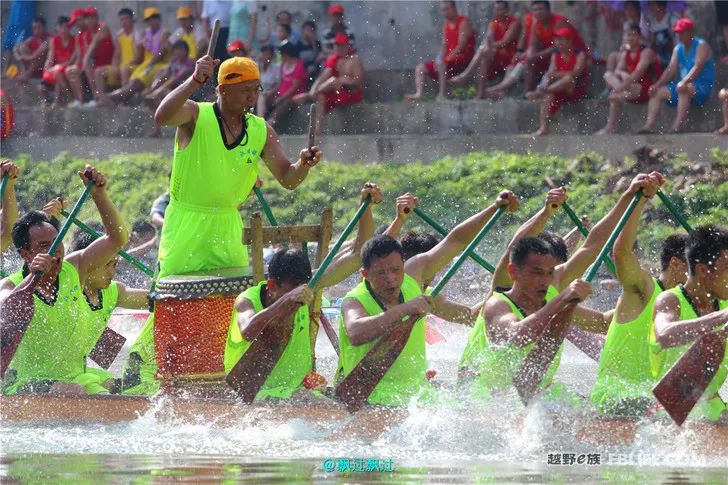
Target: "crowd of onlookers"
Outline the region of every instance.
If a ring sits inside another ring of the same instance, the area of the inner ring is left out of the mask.
[[[172,34],[163,27],[160,10],[152,6],[143,10],[143,28],[138,27],[134,12],[124,7],[118,13],[118,29],[114,32],[94,8],[77,9],[57,19],[54,36],[48,33],[44,18],[34,19],[31,37],[14,46],[20,81],[41,76],[42,102],[55,105],[112,107],[120,103],[142,102],[154,111],[163,97],[193,72],[195,60],[205,54],[213,19],[221,19],[221,30],[214,57],[247,56],[257,59],[261,75],[261,90],[256,111],[274,126],[297,104],[316,102],[319,120],[336,106],[362,102],[364,90],[364,69],[356,50],[354,33],[344,19],[344,6],[335,4],[328,8],[328,27],[320,36],[316,22],[310,19],[295,27],[291,13],[282,9],[260,32],[258,15],[266,9],[252,1],[236,0],[232,2],[204,0],[198,13],[183,5],[175,12],[179,26]],[[455,1],[443,1],[440,6],[443,18],[442,43],[435,59],[420,63],[415,70],[415,91],[406,99],[421,100],[430,77],[437,86],[437,100],[445,100],[451,87],[475,83],[475,98],[501,100],[520,82],[524,98],[540,104],[540,126],[536,134],[547,134],[550,117],[564,104],[581,102],[586,96],[591,64],[606,63],[604,98],[609,102],[608,120],[598,134],[614,133],[623,104],[647,104],[647,117],[640,133],[652,133],[662,104],[678,108],[671,130],[682,131],[690,106],[703,106],[711,96],[715,82],[715,59],[710,47],[697,33],[693,21],[684,15],[684,2],[649,1],[600,2],[611,23],[622,22],[623,41],[604,59],[597,58],[585,43],[575,23],[552,11],[549,1],[530,1],[527,12],[518,18],[507,1],[493,1],[492,19],[480,39],[471,19],[459,14]],[[728,2],[715,2],[718,21],[728,42]],[[728,87],[717,94],[723,105],[725,125],[716,132],[728,135]],[[728,55],[719,60],[728,64]]]

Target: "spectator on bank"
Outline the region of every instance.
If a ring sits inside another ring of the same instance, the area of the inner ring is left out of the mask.
[[[279,47],[279,52],[281,56],[280,75],[280,82],[278,87],[267,106],[272,110],[267,120],[271,126],[275,127],[279,120],[284,116],[289,113],[293,105],[293,97],[307,91],[307,78],[305,66],[299,58],[298,48],[290,42],[286,42]]]
[[[551,57],[550,66],[535,90],[527,93],[526,98],[530,100],[540,102],[540,126],[533,136],[540,136],[548,134],[548,124],[550,116],[556,113],[560,106],[565,103],[576,103],[585,97],[588,79],[587,53],[575,46],[573,30],[567,27],[558,30],[554,34],[554,41],[556,48]]]
[[[448,80],[465,69],[471,61],[475,53],[476,34],[468,17],[459,15],[455,1],[442,1],[441,6],[441,12],[444,18],[442,41],[440,52],[436,58],[419,64],[415,71],[415,93],[406,95],[407,100],[419,100],[422,96],[425,85],[425,75],[428,75],[437,82],[439,87],[436,100],[443,101],[445,97]]]
[[[302,39],[299,48],[299,57],[305,66],[307,75],[307,89],[310,87],[320,72],[322,65],[326,59],[323,53],[321,42],[318,40],[316,22],[309,20],[303,23],[302,28]]]
[[[344,34],[348,36],[350,48],[355,49],[355,37],[353,31],[346,23],[344,17],[344,9],[342,5],[338,4],[334,4],[329,7],[328,12],[330,23],[330,27],[323,34],[323,52],[326,57],[333,55],[335,47],[334,42],[335,37],[339,34]]]
[[[13,50],[14,57],[18,61],[20,68],[20,74],[17,79],[23,82],[27,81],[32,77],[41,77],[44,64],[49,46],[49,40],[50,36],[47,31],[46,24],[46,20],[42,17],[34,17],[32,24],[32,35],[27,39],[16,44]]]
[[[228,53],[229,53],[230,57],[248,57],[248,52],[246,44],[240,39],[236,39],[230,43],[227,49]]]
[[[348,36],[342,33],[337,35],[334,40],[335,50],[333,55],[327,60],[325,69],[315,82],[308,93],[303,93],[294,97],[294,103],[301,104],[312,101],[317,103],[316,116],[316,133],[320,134],[322,130],[322,122],[325,115],[332,111],[334,107],[355,104],[363,101],[364,69],[360,58],[351,47]]]
[[[723,0],[719,1],[715,0],[714,3],[715,5],[717,22],[722,32],[723,37],[726,49],[725,54],[720,60],[723,64],[728,64],[728,1]]]
[[[682,16],[677,12],[668,12],[668,1],[651,1],[647,2],[648,12],[646,19],[650,33],[650,37],[649,42],[651,47],[660,61],[663,69],[667,67],[671,59],[675,42],[673,31],[676,23]]]
[[[623,7],[622,12],[625,20],[622,26],[622,32],[625,33],[628,27],[636,24],[639,28],[642,17],[640,2],[635,0],[631,1],[625,1]],[[610,52],[607,57],[606,66],[606,72],[611,73],[615,72],[620,59],[627,48],[626,44],[622,42],[617,51]],[[625,40],[623,35],[623,41]]]
[[[257,2],[254,0],[233,0],[230,9],[230,28],[229,39],[242,40],[251,51],[258,48],[256,40],[258,16],[257,11]]]
[[[715,131],[716,134],[723,135],[728,135],[728,88],[722,88],[719,93],[719,100],[721,101],[722,107],[723,121],[724,123],[722,127]]]
[[[694,36],[694,24],[689,18],[682,18],[677,21],[673,30],[677,35],[678,43],[673,50],[672,56],[668,66],[655,84],[650,87],[647,119],[645,124],[639,133],[652,133],[662,104],[666,101],[669,106],[677,106],[677,113],[672,126],[672,132],[677,133],[681,131],[687,116],[690,105],[703,106],[709,98],[715,79],[715,66],[710,47],[704,39]],[[676,83],[673,79],[676,75],[680,77]]]
[[[195,62],[189,55],[189,44],[181,39],[175,42],[172,46],[172,58],[166,70],[159,72],[152,83],[149,88],[145,89],[142,93],[146,106],[150,108],[153,115],[162,99],[181,83],[184,79],[192,75],[195,66]],[[161,127],[155,121],[153,129],[150,134],[151,137],[158,137],[161,133]]]
[[[153,225],[144,220],[138,220],[133,223],[129,240],[127,253],[132,256],[153,267],[156,262],[156,251],[158,242],[157,231]]]
[[[285,40],[289,40],[291,42],[295,45],[299,44],[301,40],[300,34],[293,29],[293,20],[292,16],[290,12],[286,10],[282,10],[277,13],[276,18],[276,25],[287,25],[290,29],[289,36]],[[281,42],[284,40],[279,40]]]
[[[188,45],[189,57],[192,59],[198,59],[197,42],[194,31],[195,25],[195,19],[191,9],[185,6],[177,8],[176,17],[179,23],[179,27],[171,35],[169,39],[169,44],[174,45],[177,41],[182,40]]]
[[[520,29],[520,23],[516,17],[510,15],[510,9],[507,1],[500,0],[493,3],[493,19],[490,23],[481,43],[476,53],[464,71],[451,79],[451,84],[464,84],[477,68],[475,76],[477,91],[476,98],[484,98],[485,81],[491,81],[504,74],[506,70],[515,57]]]
[[[281,45],[284,43],[288,42],[294,45],[298,44],[293,40],[292,35],[292,27],[287,24],[276,24],[276,45]]]
[[[163,226],[165,214],[170,202],[170,196],[169,192],[165,192],[155,199],[150,210],[150,214],[151,224],[156,228],[157,232],[161,232]],[[171,179],[171,169],[167,174],[169,179]]]
[[[99,94],[96,99],[97,106],[113,106],[106,92],[108,88],[117,88],[128,83],[132,72],[143,60],[144,44],[143,32],[136,28],[133,10],[123,7],[118,13],[120,28],[115,37],[115,48],[111,66],[97,68],[94,73],[96,88]]]
[[[231,4],[229,0],[203,0],[202,3],[201,21],[203,26],[204,40],[198,47],[198,52],[206,52],[207,46],[215,19],[220,19],[220,27],[218,39],[214,52],[214,58],[222,61],[228,58],[226,47],[228,43],[231,20],[230,21],[231,8]]]
[[[68,25],[70,29],[76,27],[78,31],[74,38],[75,40],[75,48],[72,62],[68,67],[66,71],[66,75],[72,95],[73,99],[69,105],[71,107],[76,107],[81,106],[83,99],[83,84],[85,80],[81,64],[86,52],[89,42],[89,38],[87,35],[88,25],[84,20],[86,12],[85,9],[77,8],[72,11]],[[79,83],[73,83],[70,78],[75,76],[74,71],[78,72]]]
[[[144,21],[147,26],[144,32],[143,57],[143,62],[132,71],[129,81],[120,88],[110,93],[109,100],[114,103],[124,102],[136,93],[151,85],[154,78],[160,71],[166,69],[169,55],[169,32],[162,27],[162,20],[160,11],[155,7],[149,7],[144,10]]]
[[[268,45],[263,45],[260,50],[257,57],[257,61],[259,68],[260,76],[260,80],[262,91],[259,96],[257,102],[256,111],[259,116],[265,116],[268,108],[267,100],[273,96],[277,89],[280,82],[280,65],[275,62],[276,55],[273,47]]]
[[[99,92],[95,83],[95,70],[100,69],[108,69],[112,64],[115,48],[111,31],[105,23],[99,21],[97,9],[89,8],[84,11],[81,21],[85,24],[86,28],[81,34],[80,41],[82,45],[79,52],[83,52],[80,63],[68,69],[67,76],[72,90],[79,95],[82,91],[82,81],[87,83],[94,98],[86,104],[91,107],[96,106],[96,101],[99,97]],[[81,75],[83,72],[83,80]]]
[[[71,34],[68,26],[69,18],[65,16],[60,16],[57,21],[56,30],[57,34],[50,41],[48,53],[46,59],[40,88],[43,104],[45,104],[47,97],[47,93],[49,89],[54,89],[53,103],[53,107],[58,107],[62,105],[64,97],[71,91],[65,73],[66,69],[70,66],[73,61],[73,56],[75,49],[75,39]]]
[[[604,76],[607,85],[611,92],[609,96],[610,107],[608,120],[606,126],[600,130],[596,134],[600,135],[613,133],[622,105],[626,102],[637,104],[647,103],[649,99],[649,88],[659,77],[662,72],[659,61],[650,47],[646,46],[642,37],[640,26],[634,23],[628,25],[624,30],[623,49],[619,54],[619,58],[614,72],[607,71]]]
[[[517,63],[504,78],[501,82],[494,86],[486,89],[485,93],[487,97],[494,99],[502,99],[507,93],[508,89],[522,79],[524,84],[524,93],[530,91],[548,69],[550,65],[551,56],[554,51],[554,31],[564,28],[571,29],[573,37],[573,47],[588,54],[588,50],[582,38],[566,17],[551,12],[549,1],[536,0],[531,2],[532,19],[530,29],[530,33],[527,37],[528,44],[524,53],[516,58]]]

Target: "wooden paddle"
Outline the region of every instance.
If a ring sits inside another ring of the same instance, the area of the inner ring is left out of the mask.
[[[720,330],[708,333],[699,338],[682,357],[678,360],[657,385],[653,388],[652,392],[678,426],[682,425],[713,379],[722,363],[725,353],[726,339],[728,335],[728,323]]]
[[[253,341],[248,349],[236,364],[228,375],[226,381],[230,387],[236,391],[241,400],[247,403],[251,403],[272,371],[286,347],[293,332],[293,325],[284,320],[281,322],[270,322]],[[309,288],[314,289],[342,245],[348,237],[371,202],[371,196],[367,196],[332,248],[308,283]]]
[[[569,322],[569,316],[579,301],[570,301],[561,311],[552,317],[544,332],[535,343],[533,348],[526,357],[514,376],[513,382],[523,403],[527,405],[539,390],[539,386],[565,338]],[[626,224],[642,196],[641,189],[635,195],[594,262],[587,270],[584,277],[585,281],[591,283],[605,258],[610,252],[617,238]]]
[[[416,315],[409,317],[383,336],[339,384],[336,389],[336,394],[346,405],[350,412],[355,412],[363,407],[371,394],[384,376],[399,356],[407,342],[414,325],[423,315]],[[501,206],[470,243],[434,288],[431,294],[433,297],[438,295],[485,236],[497,222],[505,211],[505,206]]]
[[[42,276],[42,272],[35,272],[28,285],[20,291],[16,291],[5,300],[0,317],[1,332],[0,359],[0,376],[3,376],[13,357],[34,314],[34,308],[33,293]],[[54,255],[70,227],[72,222],[89,196],[94,184],[89,173],[87,176],[89,181],[54,240],[48,252],[49,255]]]

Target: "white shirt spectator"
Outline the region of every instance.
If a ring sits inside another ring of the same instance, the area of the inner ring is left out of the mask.
[[[203,5],[201,17],[209,19],[211,24],[216,19],[220,19],[221,23],[220,24],[221,28],[229,28],[230,24],[230,11],[231,3],[229,0],[225,1],[219,0],[203,0]]]

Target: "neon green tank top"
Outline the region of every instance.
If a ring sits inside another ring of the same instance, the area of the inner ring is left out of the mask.
[[[421,318],[414,325],[408,340],[399,356],[367,399],[370,404],[378,404],[394,406],[406,405],[411,399],[430,387],[426,379],[427,365],[426,361],[425,318]],[[337,374],[343,378],[348,375],[379,340],[360,345],[353,345],[348,338],[342,313],[339,320],[339,340],[340,354]],[[362,281],[347,294],[344,299],[356,299],[371,317],[385,312],[366,287],[366,281]],[[406,274],[400,291],[406,303],[422,294],[420,286],[414,278]]]
[[[487,325],[481,312],[470,335],[464,352],[459,364],[459,369],[473,372],[478,375],[473,384],[474,394],[489,397],[492,391],[498,389],[507,389],[511,387],[513,377],[521,364],[533,347],[534,342],[521,348],[512,344],[498,345],[490,344],[487,335]],[[559,365],[563,349],[562,345],[542,381],[540,386],[544,388],[551,384]],[[513,313],[521,320],[526,317],[515,303],[502,293],[494,291],[493,296],[502,299],[508,303]],[[545,300],[549,302],[558,295],[558,290],[553,286],[549,286]]]
[[[181,149],[176,140],[170,187],[170,204],[165,215],[159,250],[160,277],[213,269],[248,266],[247,248],[241,243],[243,226],[237,207],[244,202],[253,188],[258,172],[258,162],[266,142],[267,126],[264,119],[250,114],[245,115],[246,129],[241,139],[227,147],[224,142],[222,119],[217,116],[217,109],[215,103],[198,103],[199,113],[194,132],[188,146]]]
[[[289,398],[300,386],[305,376],[312,370],[313,356],[311,349],[309,311],[308,306],[303,306],[296,313],[294,319],[294,331],[282,355],[256,396],[256,400],[261,400],[269,397],[278,398]],[[242,337],[237,320],[237,311],[233,311],[226,343],[224,358],[225,372],[229,373],[242,356],[246,353],[251,343]],[[255,313],[263,310],[261,294],[265,281],[253,287],[249,288],[238,297],[246,299],[252,303]]]
[[[653,324],[650,336],[650,344],[652,369],[659,380],[663,377],[689,348],[693,344],[689,344],[664,349],[657,343]],[[680,320],[690,320],[699,318],[691,303],[685,296],[680,286],[667,290],[676,296],[680,305]],[[715,376],[704,393],[709,398],[718,392],[728,376],[728,351]],[[725,410],[725,406],[718,396],[700,406],[696,406],[704,416],[710,419],[716,419]],[[719,300],[719,309],[722,310],[728,307],[728,300]],[[694,416],[695,409],[690,415]]]
[[[652,372],[650,356],[650,336],[653,332],[653,322],[654,304],[659,294],[663,291],[658,280],[652,277],[654,287],[653,294],[639,315],[633,321],[618,324],[616,311],[609,327],[599,362],[597,376],[590,399],[605,412],[611,412],[622,399],[652,398],[651,390],[654,384],[654,377]]]
[[[93,349],[104,330],[108,325],[109,320],[118,303],[118,283],[113,280],[108,287],[100,290],[100,307],[92,307],[85,295],[83,299],[88,309],[88,333],[87,335],[88,339],[84,346],[87,355]]]
[[[86,352],[84,346],[88,334],[86,302],[82,293],[77,268],[64,260],[58,278],[58,287],[55,302],[48,304],[34,292],[33,299],[35,308],[33,317],[24,335],[10,364],[3,383],[4,393],[13,394],[23,385],[32,381],[49,380],[71,382],[85,371],[85,360]],[[17,286],[24,278],[22,269],[7,278]]]

